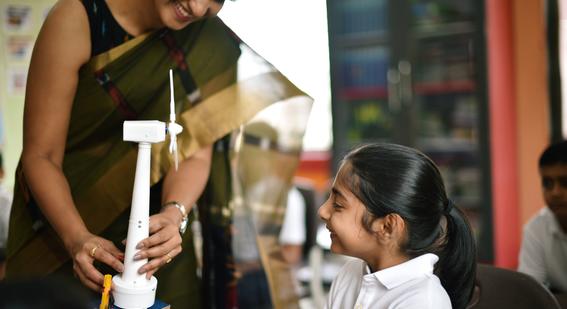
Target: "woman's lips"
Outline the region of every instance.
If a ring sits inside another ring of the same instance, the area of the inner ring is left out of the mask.
[[[194,19],[193,18],[193,17],[187,9],[178,1],[174,1],[173,4],[174,9],[177,19],[182,22],[188,22]]]

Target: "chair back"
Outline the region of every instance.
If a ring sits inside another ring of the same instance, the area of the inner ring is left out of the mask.
[[[520,309],[561,309],[555,297],[544,286],[528,275],[511,270],[496,267],[484,264],[478,264],[477,271],[477,288],[473,302],[469,309],[505,309],[509,308]]]
[[[318,209],[316,193],[314,186],[310,183],[306,181],[296,181],[295,184],[296,187],[302,196],[304,200],[305,204],[305,220],[306,238],[303,247],[303,251],[304,259],[307,259],[307,256],[311,248],[315,245],[316,233],[317,226],[318,222],[317,209]]]

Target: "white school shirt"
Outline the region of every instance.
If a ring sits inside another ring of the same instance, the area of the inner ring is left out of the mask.
[[[520,250],[518,271],[530,275],[542,284],[562,292],[567,292],[567,234],[562,230],[553,213],[548,207],[544,207],[533,217],[529,221],[524,227],[523,232],[522,244]]]
[[[438,277],[433,274],[434,265],[439,259],[435,254],[428,253],[398,265],[372,273],[366,263],[359,259],[354,259],[346,263],[333,281],[325,308],[336,309],[357,308],[355,309],[369,308],[392,309],[396,308],[413,309],[448,309],[452,308],[449,296],[442,286]]]
[[[282,226],[279,236],[279,244],[296,245],[302,245],[305,241],[306,237],[305,216],[305,207],[306,209],[305,201],[299,190],[295,187],[292,187],[288,193],[286,209]]]

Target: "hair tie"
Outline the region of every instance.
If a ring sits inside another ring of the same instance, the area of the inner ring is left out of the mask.
[[[453,209],[455,205],[451,199],[447,199],[447,201],[445,205],[444,214],[449,215]]]

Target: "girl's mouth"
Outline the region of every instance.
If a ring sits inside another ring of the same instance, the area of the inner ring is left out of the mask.
[[[336,233],[328,226],[326,226],[326,227],[330,233],[331,238],[332,237],[336,236]]]

